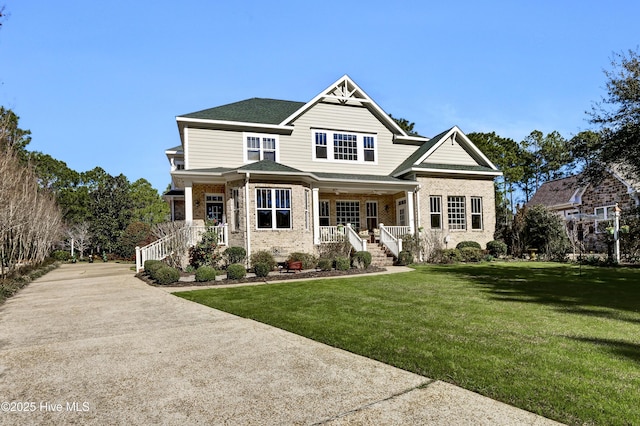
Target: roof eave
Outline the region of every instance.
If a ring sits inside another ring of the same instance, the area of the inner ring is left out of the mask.
[[[197,124],[224,129],[228,129],[239,130],[243,129],[248,130],[263,130],[274,131],[278,133],[289,134],[294,130],[293,126],[277,124],[254,123],[250,122],[243,122],[220,120],[200,119],[177,116],[176,119],[179,125]]]
[[[468,170],[446,169],[427,168],[415,167],[410,167],[412,168],[405,169],[395,173],[392,175],[395,177],[404,175],[408,173],[421,173],[444,174],[468,175],[485,176],[491,176],[495,177],[504,175],[499,171],[480,171]]]

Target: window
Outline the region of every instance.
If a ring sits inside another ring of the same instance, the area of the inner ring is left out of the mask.
[[[329,226],[330,224],[330,205],[328,200],[320,200],[319,205],[319,225],[322,226]]]
[[[364,139],[364,160],[367,162],[374,162],[375,160],[375,145],[374,138],[371,136],[364,136],[363,141]]]
[[[337,224],[341,225],[351,224],[352,228],[357,232],[359,231],[360,227],[360,205],[358,201],[336,201],[336,216]]]
[[[233,208],[234,228],[235,232],[240,230],[240,202],[239,197],[240,191],[238,188],[234,188],[233,190],[232,188]]]
[[[222,194],[205,194],[205,205],[206,219],[209,221],[214,221],[216,224],[224,222],[224,202],[223,200],[224,198]]]
[[[366,219],[367,229],[370,230],[377,228],[378,224],[378,205],[377,201],[366,201]]]
[[[315,132],[315,154],[317,159],[327,159],[327,133]]]
[[[256,191],[256,203],[257,227],[260,229],[291,229],[291,189],[258,188]]]
[[[612,221],[614,218],[615,205],[597,207],[593,210],[596,217],[595,224],[595,232],[597,233],[604,232],[607,227],[611,226]]]
[[[482,209],[482,197],[470,197],[471,205],[471,230],[483,230]]]
[[[245,162],[251,162],[263,160],[268,160],[277,161],[278,157],[277,149],[278,143],[277,136],[273,135],[245,134],[246,147],[245,154],[246,155]]]
[[[328,161],[360,163],[360,164],[377,162],[377,136],[374,134],[366,134],[354,132],[335,131],[325,130],[314,130],[312,133],[312,156],[314,161]],[[329,149],[329,142],[333,140],[333,148]]]
[[[441,196],[430,196],[430,221],[432,229],[442,229],[442,200]]]
[[[341,160],[357,161],[358,157],[357,136],[352,134],[334,133],[333,137],[334,141],[334,159]]]
[[[304,191],[304,208],[305,226],[305,230],[309,230],[310,226],[310,192],[307,188]]]
[[[466,216],[465,201],[465,197],[461,196],[448,196],[448,225],[450,230],[466,230]]]

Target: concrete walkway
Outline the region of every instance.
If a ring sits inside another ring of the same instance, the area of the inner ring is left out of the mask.
[[[184,300],[139,281],[127,265],[97,263],[65,265],[32,283],[0,308],[0,424],[151,424],[184,425],[198,424],[259,425],[322,424],[401,424],[546,425],[554,422],[439,381],[435,381],[256,322],[231,315]]]

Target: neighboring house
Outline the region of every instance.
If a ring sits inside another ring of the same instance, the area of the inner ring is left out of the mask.
[[[268,249],[280,258],[293,251],[314,252],[317,245],[334,241],[339,233],[355,234],[365,242],[379,239],[388,244],[405,234],[413,234],[420,229],[426,231],[437,230],[450,247],[463,240],[474,240],[484,245],[493,238],[495,222],[494,178],[502,174],[456,126],[432,138],[410,136],[358,86],[346,74],[307,103],[270,99],[254,98],[176,117],[182,144],[165,152],[171,164],[172,189],[163,196],[170,202],[173,220],[199,221],[214,220],[224,227],[224,244],[245,247],[248,253]],[[347,231],[347,223],[355,232]]]
[[[622,211],[622,215],[640,205],[640,200],[638,191],[640,187],[635,180],[622,177],[621,173],[609,172],[600,184],[594,185],[581,182],[581,175],[576,175],[565,178],[547,182],[542,185],[527,204],[528,206],[543,205],[565,219],[571,237],[583,242],[586,250],[602,252],[607,251],[606,228],[612,226],[614,210],[616,203]]]

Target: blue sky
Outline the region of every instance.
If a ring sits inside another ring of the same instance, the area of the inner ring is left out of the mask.
[[[605,75],[613,53],[636,49],[640,40],[637,24],[640,1],[454,1],[333,1],[166,1],[4,0],[5,9],[10,15],[0,30],[0,104],[19,114],[21,127],[32,131],[31,150],[39,150],[67,163],[73,170],[84,171],[100,166],[113,175],[124,173],[131,182],[144,177],[162,192],[170,181],[169,166],[163,151],[180,143],[175,116],[252,97],[306,101],[346,73],[388,113],[416,122],[415,130],[428,137],[457,124],[464,132],[490,132],[520,140],[536,129],[546,133],[556,130],[567,138],[589,126],[585,112],[604,95]]]

